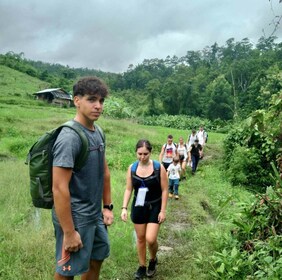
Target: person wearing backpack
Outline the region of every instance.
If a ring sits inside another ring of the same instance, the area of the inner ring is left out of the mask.
[[[108,90],[105,84],[96,77],[83,77],[73,87],[73,97],[76,113],[74,120],[86,136],[89,143],[89,150],[87,160],[82,168],[77,170],[74,166],[82,147],[81,137],[70,127],[63,127],[56,140],[53,147],[53,185],[52,189],[54,201],[52,212],[52,219],[55,230],[56,246],[56,270],[54,279],[73,279],[77,275],[81,275],[81,279],[98,280],[103,260],[109,256],[110,250],[107,229],[113,222],[113,218],[110,179],[110,174],[105,155],[105,142],[95,123],[102,113],[104,100],[108,94]]]
[[[194,175],[196,173],[198,165],[202,152],[202,147],[199,143],[199,141],[197,138],[194,143],[195,144],[192,144],[189,150],[189,161],[192,161],[192,175]]]
[[[186,143],[184,143],[184,141],[183,137],[180,137],[179,140],[179,142],[177,146],[177,151],[179,159],[179,163],[181,167],[181,174],[180,179],[186,179],[186,175],[185,177],[186,171],[186,167],[188,159],[188,151]]]
[[[202,152],[200,158],[202,158],[204,154],[203,155],[204,151],[204,148],[207,141],[207,134],[203,127],[204,126],[200,126],[199,130],[197,132],[197,137],[202,148]]]
[[[126,179],[126,188],[124,194],[123,202],[122,206],[121,219],[126,222],[128,217],[128,206],[132,193],[134,193],[131,209],[131,219],[134,224],[135,231],[137,238],[137,249],[138,253],[139,267],[135,274],[135,279],[142,279],[147,276],[152,277],[156,272],[158,244],[157,238],[160,226],[165,220],[166,216],[166,210],[168,195],[168,180],[164,166],[157,161],[150,159],[152,148],[151,143],[145,139],[140,139],[136,145],[136,154],[138,160],[129,166]],[[150,259],[149,261],[148,270],[146,264],[146,245],[147,243]]]
[[[190,148],[193,143],[194,145],[195,140],[199,138],[198,137],[195,129],[192,129],[191,134],[188,136],[187,141],[187,147],[188,151],[189,149]]]
[[[173,161],[173,159],[177,154],[177,144],[173,143],[173,137],[172,135],[168,135],[167,139],[167,143],[165,143],[162,147],[159,157],[159,161],[162,163],[165,168],[166,171],[168,167]]]

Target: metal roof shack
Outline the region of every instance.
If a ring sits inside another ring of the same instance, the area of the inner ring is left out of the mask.
[[[70,107],[72,103],[72,97],[69,93],[64,90],[60,88],[53,88],[49,89],[46,89],[35,93],[32,95],[35,95],[36,99],[46,101],[46,102],[61,106],[65,106]]]

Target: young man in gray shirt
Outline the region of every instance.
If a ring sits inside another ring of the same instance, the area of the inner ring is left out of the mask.
[[[64,279],[74,279],[74,275],[81,275],[81,280],[98,280],[102,263],[104,259],[108,257],[110,251],[107,231],[107,227],[113,223],[112,202],[111,196],[110,175],[109,169],[105,157],[105,145],[103,137],[101,133],[95,124],[102,113],[104,100],[108,94],[108,90],[105,84],[99,79],[95,77],[87,77],[79,80],[73,87],[74,103],[76,107],[76,114],[74,120],[83,131],[88,139],[89,147],[88,157],[83,167],[79,170],[75,170],[74,165],[79,153],[81,152],[82,142],[79,135],[72,128],[64,127],[60,133],[53,147],[53,189],[54,205],[52,213],[52,217],[55,230],[56,244],[56,265],[55,280]]]

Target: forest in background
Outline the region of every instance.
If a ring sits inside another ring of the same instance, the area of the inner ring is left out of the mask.
[[[111,73],[93,69],[83,68],[72,68],[62,65],[30,60],[24,57],[24,53],[17,54],[10,52],[0,55],[0,64],[12,68],[49,83],[51,87],[60,87],[71,92],[74,81],[82,76],[95,75],[101,78],[108,84],[111,91],[112,100],[118,108],[123,106],[122,117],[133,118],[137,116],[147,117],[165,114],[172,115],[182,115],[201,118],[219,122],[225,122],[244,119],[255,110],[268,108],[271,95],[280,91],[282,87],[282,42],[276,42],[277,38],[273,36],[267,38],[262,36],[255,45],[247,37],[238,42],[233,38],[228,39],[224,45],[220,46],[216,43],[201,50],[195,51],[188,51],[184,57],[169,56],[165,59],[146,59],[139,65],[129,65],[127,71],[123,73]]]

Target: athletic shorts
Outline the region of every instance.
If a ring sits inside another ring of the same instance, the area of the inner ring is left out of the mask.
[[[166,171],[167,169],[172,162],[169,163],[163,162],[162,163],[164,167]]]
[[[179,158],[180,162],[183,162],[184,158],[184,155],[179,155]]]
[[[82,274],[88,271],[89,269],[90,260],[96,260],[101,261],[109,256],[110,250],[107,228],[102,219],[100,219],[97,223],[84,226],[76,229],[80,234],[83,246],[78,252],[72,252],[70,253],[64,250],[63,245],[63,232],[59,224],[54,223],[56,242],[56,272],[61,275],[66,276],[73,276]]]
[[[134,206],[135,202],[135,200],[134,198],[131,210],[131,219],[134,224],[140,224],[155,223],[159,223],[158,220],[158,216],[160,212],[161,208],[161,199],[158,201],[151,204],[146,202],[144,206]]]

